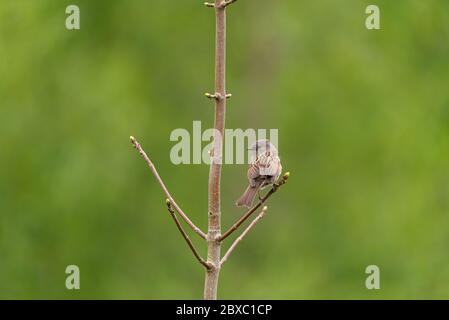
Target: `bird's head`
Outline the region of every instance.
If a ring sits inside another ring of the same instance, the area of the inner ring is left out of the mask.
[[[257,154],[261,154],[267,151],[273,152],[277,153],[277,150],[275,146],[269,140],[265,139],[261,139],[253,143],[248,150],[249,150]]]

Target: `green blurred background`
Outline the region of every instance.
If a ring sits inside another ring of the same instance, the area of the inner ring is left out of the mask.
[[[228,15],[228,91],[234,94],[228,105],[227,128],[279,128],[280,151],[284,168],[293,174],[288,184],[270,200],[268,216],[242,242],[221,272],[219,297],[224,299],[245,298],[253,299],[449,298],[449,91],[449,0],[304,1],[241,0],[230,8]],[[212,126],[213,106],[202,94],[213,89],[214,69],[214,14],[199,1],[133,0],[94,1],[90,0],[1,0],[0,11],[0,298],[201,299],[204,274],[168,216],[160,189],[137,153],[131,148],[128,137],[135,134],[150,155],[175,198],[204,231],[207,224],[207,165],[173,165],[169,160],[171,130],[178,128],[192,129],[192,120],[202,120],[203,128]],[[231,225],[243,212],[232,205],[244,188],[246,165],[224,165],[222,185],[223,228]],[[380,5],[382,31],[370,31],[365,28],[365,9],[368,4]],[[65,287],[65,267],[73,263],[81,268],[81,291],[68,291]],[[381,290],[370,291],[365,288],[365,268],[372,263],[381,269]],[[81,31],[67,31],[65,8],[72,3],[81,8]],[[202,254],[206,254],[204,243],[192,235]]]

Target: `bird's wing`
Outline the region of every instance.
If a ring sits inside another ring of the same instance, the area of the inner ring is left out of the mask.
[[[254,180],[258,178],[259,176],[259,170],[258,166],[254,163],[252,165],[251,163],[247,173],[247,176],[249,180]]]

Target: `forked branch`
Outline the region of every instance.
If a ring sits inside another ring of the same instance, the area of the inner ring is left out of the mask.
[[[255,219],[254,219],[242,233],[233,243],[228,250],[221,260],[220,263],[221,266],[226,262],[229,257],[236,247],[241,241],[258,222],[259,220],[263,218],[268,208],[265,206]]]
[[[159,175],[155,167],[152,162],[139,143],[132,135],[130,138],[131,142],[134,147],[139,153],[145,161],[150,169],[153,175],[156,179],[163,191],[173,207],[194,232],[198,234],[201,238],[206,239],[206,234],[194,224],[177,204],[166,187],[163,181]]]
[[[184,230],[177,217],[176,218],[175,210],[173,209],[171,201],[168,199],[166,199],[167,208],[175,223],[178,229],[187,243],[192,252],[196,258],[206,269],[210,269],[212,266],[208,263],[201,257],[190,239]]]
[[[220,9],[223,9],[237,1],[238,0],[223,0],[217,7],[215,3],[213,3],[205,2],[204,5],[208,7],[214,8],[216,7]]]
[[[259,200],[259,202],[250,209],[231,227],[220,237],[220,241],[223,241],[225,239],[241,226],[259,207],[263,204],[282,186],[286,183],[291,173],[287,172],[286,172],[280,180],[279,182],[275,183],[268,193],[263,197]]]

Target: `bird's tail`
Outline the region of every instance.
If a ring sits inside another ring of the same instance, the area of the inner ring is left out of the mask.
[[[255,196],[257,192],[260,188],[261,184],[259,184],[255,186],[254,187],[250,185],[249,185],[243,194],[236,202],[236,206],[241,207],[239,206],[251,207],[252,204]]]

